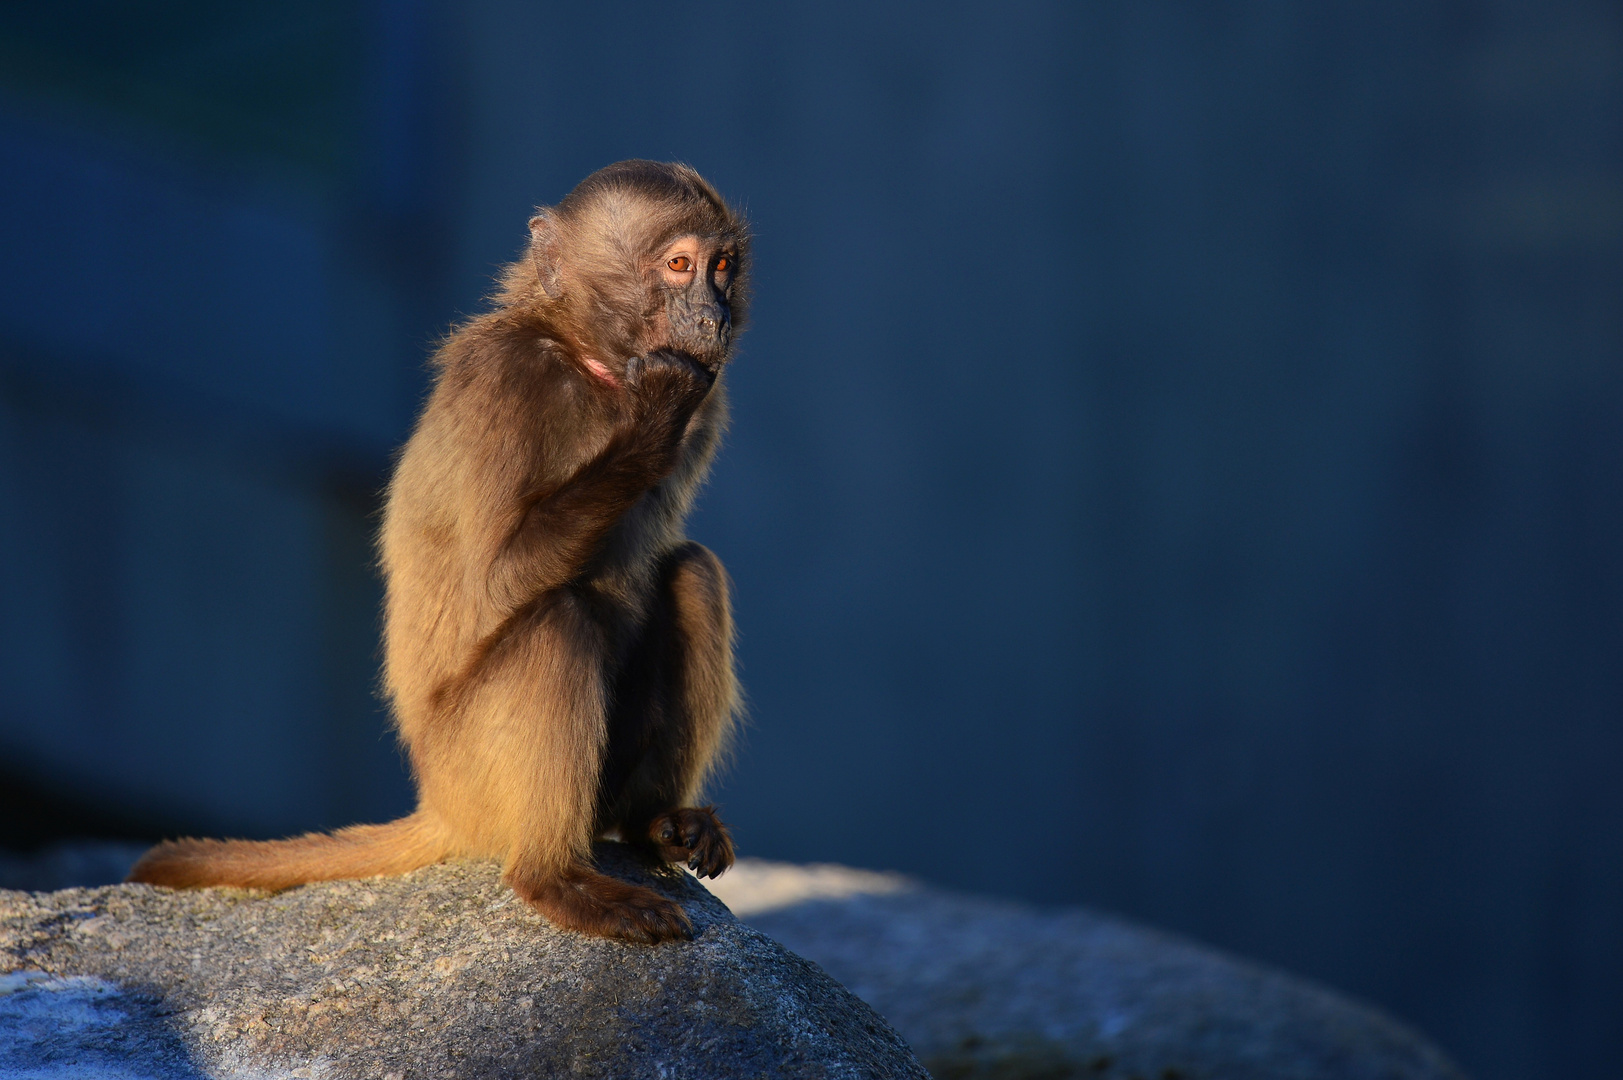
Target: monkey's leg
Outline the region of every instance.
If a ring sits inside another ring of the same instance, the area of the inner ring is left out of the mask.
[[[685,863],[701,876],[716,876],[733,864],[733,847],[726,829],[710,807],[693,807],[707,774],[725,748],[739,706],[732,654],[732,629],[726,574],[717,557],[699,544],[688,542],[671,551],[662,564],[657,592],[644,630],[621,672],[610,722],[610,746],[599,804],[600,828],[616,828],[627,842],[650,848],[665,861]]]
[[[451,825],[465,851],[504,855],[506,883],[554,924],[590,934],[648,943],[688,937],[690,926],[681,908],[651,890],[598,873],[589,862],[596,796],[606,736],[604,678],[605,636],[582,600],[567,590],[557,590],[514,621],[502,641],[491,649],[482,677],[465,689],[454,718],[417,755],[424,802]]]

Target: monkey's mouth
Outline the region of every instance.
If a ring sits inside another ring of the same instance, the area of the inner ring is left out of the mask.
[[[673,295],[667,314],[672,350],[681,352],[713,374],[717,374],[728,359],[732,333],[730,313],[725,305],[713,302],[692,303],[686,295]]]

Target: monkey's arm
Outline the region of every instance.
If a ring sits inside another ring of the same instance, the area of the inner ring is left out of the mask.
[[[576,579],[599,549],[606,535],[633,505],[677,466],[688,423],[714,383],[714,376],[681,356],[657,353],[645,358],[634,358],[627,372],[627,405],[602,448],[568,478],[521,493],[510,529],[491,558],[488,580],[494,596],[515,606],[542,592]]]

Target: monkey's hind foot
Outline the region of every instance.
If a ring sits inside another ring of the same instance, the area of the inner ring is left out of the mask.
[[[691,923],[681,907],[645,887],[623,882],[577,864],[556,875],[532,878],[510,871],[506,879],[515,892],[555,925],[587,934],[646,944],[692,939]]]
[[[734,849],[728,830],[716,815],[714,806],[695,808],[678,808],[656,816],[649,825],[648,836],[665,862],[685,864],[700,878],[715,878],[731,867],[734,861]]]

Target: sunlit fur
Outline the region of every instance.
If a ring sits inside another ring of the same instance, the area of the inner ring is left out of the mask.
[[[458,328],[437,352],[435,386],[389,485],[379,550],[386,581],[384,687],[418,784],[418,809],[402,821],[272,842],[182,840],[157,846],[135,867],[130,880],[181,887],[233,885],[278,889],[310,881],[398,873],[455,855],[500,858],[513,888],[555,922],[588,932],[648,942],[680,937],[688,928],[681,910],[649,890],[604,878],[589,867],[592,838],[611,833],[655,855],[714,875],[732,863],[731,840],[710,809],[693,806],[710,769],[724,751],[738,710],[727,577],[713,554],[683,537],[683,522],[713,457],[726,420],[725,344],[707,356],[670,354],[655,255],[683,235],[737,259],[726,294],[735,331],[746,316],[747,237],[743,223],[700,176],[684,166],[625,161],[592,175],[556,207],[537,212],[527,253],[504,271],[493,309]]]

